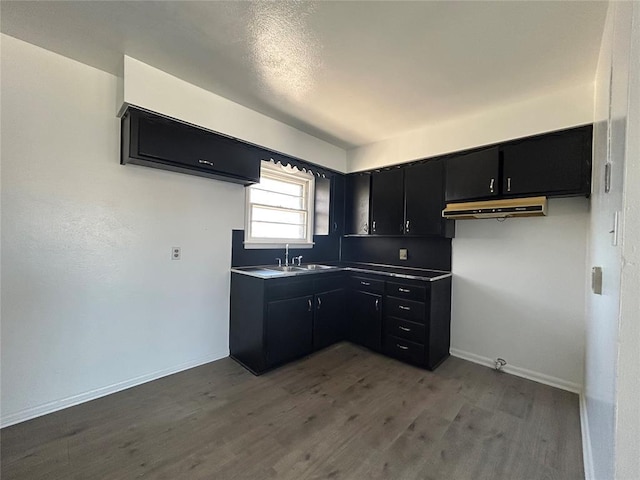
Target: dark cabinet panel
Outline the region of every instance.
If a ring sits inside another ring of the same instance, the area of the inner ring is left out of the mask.
[[[328,178],[324,178],[320,177],[315,179],[314,192],[314,235],[327,235],[330,233],[331,225],[331,204],[333,200],[331,193],[331,180]]]
[[[259,181],[261,153],[257,148],[239,141],[151,113],[129,108],[122,119],[122,134],[121,143],[122,149],[121,164],[129,163],[213,178],[248,185]]]
[[[330,220],[331,226],[331,233],[341,235],[344,233],[345,225],[345,200],[346,178],[344,175],[335,174],[331,180],[331,216]]]
[[[405,168],[404,183],[405,213],[404,234],[409,235],[431,235],[453,237],[454,222],[442,218],[442,211],[444,207],[444,163],[440,160],[433,160]]]
[[[382,328],[382,295],[359,291],[352,291],[350,297],[350,312],[351,316],[350,321],[349,337],[351,341],[377,351],[381,350]]]
[[[313,301],[313,296],[308,296],[269,302],[267,305],[266,338],[267,359],[270,366],[278,365],[305,355],[311,353],[312,349]]]
[[[503,147],[503,192],[504,196],[543,195],[551,195],[590,194],[591,142],[591,126],[588,126],[545,135],[510,143]]]
[[[344,289],[340,289],[316,294],[315,299],[315,311],[313,327],[313,349],[316,350],[326,347],[344,339],[345,334],[344,328],[345,293]]]
[[[348,175],[346,181],[345,217],[346,217],[345,233],[350,234],[369,234],[369,214],[371,181],[371,176],[368,172],[361,174],[356,174]]]
[[[404,169],[396,168],[395,169],[372,173],[371,184],[371,233],[385,235],[399,235],[403,233],[403,189]]]
[[[500,194],[499,175],[500,159],[498,146],[487,149],[450,157],[446,161],[446,201],[450,202],[495,197]]]

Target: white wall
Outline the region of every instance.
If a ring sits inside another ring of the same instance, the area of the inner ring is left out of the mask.
[[[629,96],[627,126],[625,174],[625,188],[623,194],[623,212],[622,255],[620,323],[617,394],[618,400],[616,442],[618,446],[616,457],[616,478],[630,480],[640,478],[640,409],[638,402],[640,395],[640,294],[640,208],[640,163],[640,3],[636,2],[633,5],[633,26],[631,42],[629,74]]]
[[[594,183],[589,238],[588,266],[601,266],[604,272],[603,295],[587,294],[587,318],[585,388],[587,422],[586,469],[588,478],[634,480],[640,477],[640,409],[637,404],[640,393],[640,335],[638,294],[640,283],[640,253],[637,248],[640,235],[640,193],[637,188],[640,169],[640,4],[614,2],[610,4],[598,65],[595,102],[596,134],[594,148]],[[621,213],[621,233],[618,245],[613,245],[611,231],[615,211]],[[612,163],[612,187],[610,193],[604,193],[603,173],[606,160]],[[611,137],[611,147],[607,148],[607,136]],[[606,129],[611,114],[610,132]],[[632,13],[635,23],[632,27]]]
[[[591,123],[593,118],[593,84],[578,85],[573,88],[518,102],[495,106],[472,115],[458,118],[442,123],[429,125],[383,141],[349,150],[347,154],[347,167],[349,172],[360,171],[448,153],[550,131]]]
[[[453,246],[452,354],[484,363],[499,356],[509,362],[505,370],[574,391],[579,391],[582,383],[584,342],[584,275],[586,250],[585,241],[588,218],[588,200],[584,198],[549,199],[547,217],[509,219],[501,223],[495,219],[458,221]]]
[[[195,86],[126,55],[124,61],[124,77],[120,87],[118,109],[120,109],[122,101],[198,125],[255,144],[342,172],[346,172],[346,151],[340,148],[201,88]]]
[[[119,164],[119,120],[116,116],[118,79],[111,75],[2,34],[1,81],[2,160],[1,423],[7,425],[173,372],[228,355],[228,312],[231,229],[243,227],[244,190],[240,185],[136,166]],[[305,157],[305,146],[317,154],[318,144],[273,128],[268,132],[282,149]],[[182,246],[182,261],[170,260],[171,246]]]

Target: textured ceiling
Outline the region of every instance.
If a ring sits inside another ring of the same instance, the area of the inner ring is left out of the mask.
[[[1,32],[118,75],[124,53],[183,79],[340,146],[347,148],[370,143],[425,125],[480,111],[503,102],[517,101],[593,81],[606,11],[606,3],[565,1],[471,2],[188,2],[48,1],[20,2],[1,1]]]

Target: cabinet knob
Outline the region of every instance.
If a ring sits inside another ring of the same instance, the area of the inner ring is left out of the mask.
[[[490,189],[490,193],[494,193],[494,187],[495,179],[493,178],[491,178],[489,187]]]
[[[406,220],[405,227],[405,232],[408,233],[409,233],[410,229],[410,221],[408,220]]]
[[[372,223],[372,232],[375,232],[376,230],[376,223],[374,220]]]

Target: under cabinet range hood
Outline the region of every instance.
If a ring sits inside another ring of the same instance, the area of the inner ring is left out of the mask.
[[[442,217],[455,220],[493,218],[540,216],[546,215],[547,197],[536,197],[508,199],[457,203],[449,203],[442,212]]]

